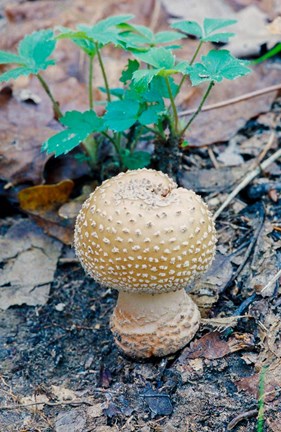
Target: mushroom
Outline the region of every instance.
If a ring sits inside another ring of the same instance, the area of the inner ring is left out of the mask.
[[[137,358],[147,358],[153,356],[163,356],[175,352],[187,344],[193,337],[198,329],[200,321],[200,314],[196,305],[186,293],[185,288],[199,273],[206,271],[214,257],[216,239],[214,223],[206,205],[199,196],[192,191],[180,187],[164,173],[150,169],[140,169],[120,174],[102,183],[90,196],[83,205],[76,222],[74,241],[76,252],[85,270],[98,282],[119,291],[119,296],[110,324],[116,343],[127,355]]]

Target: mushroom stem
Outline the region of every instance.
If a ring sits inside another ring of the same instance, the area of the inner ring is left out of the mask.
[[[111,320],[111,326],[115,339],[117,345],[128,355],[137,358],[147,358],[153,356],[163,356],[175,352],[186,345],[193,337],[198,329],[200,320],[200,314],[196,305],[186,293],[184,289],[178,291],[159,294],[134,293],[124,292],[119,293],[118,301]]]

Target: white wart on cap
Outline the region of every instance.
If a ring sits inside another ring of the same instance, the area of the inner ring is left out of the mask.
[[[202,199],[192,191],[177,187],[176,183],[160,171],[141,169],[120,174],[106,181],[91,194],[77,217],[75,232],[75,248],[85,270],[98,282],[122,292],[111,321],[112,329],[118,345],[128,354],[137,357],[148,357],[152,355],[165,355],[182,347],[191,339],[197,330],[200,316],[197,308],[183,289],[194,277],[208,268],[214,256],[216,239],[214,225],[211,215]],[[171,293],[167,304],[163,293]],[[182,300],[177,292],[173,302],[174,291],[180,291]],[[136,300],[141,308],[132,307]],[[188,309],[193,311],[191,317]],[[150,347],[152,339],[154,347]],[[152,301],[149,307],[149,297]]]

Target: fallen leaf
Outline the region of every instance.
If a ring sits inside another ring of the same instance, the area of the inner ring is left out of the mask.
[[[233,328],[236,326],[239,319],[243,318],[243,316],[230,316],[228,317],[205,318],[201,318],[201,324],[207,327],[212,327],[221,332],[223,330],[230,327]]]
[[[194,282],[190,287],[191,292],[190,295],[199,308],[202,316],[205,317],[207,313],[214,303],[216,303],[219,297],[220,292],[222,291],[230,279],[233,271],[231,263],[231,258],[227,256],[217,253],[213,262],[210,268],[199,280]]]
[[[65,412],[60,412],[57,416],[55,423],[55,431],[58,432],[85,432],[86,428],[86,416],[84,411],[76,409],[72,409],[71,411]]]
[[[103,415],[104,404],[102,403],[97,403],[87,408],[87,416],[91,418],[95,418],[100,417]]]
[[[46,236],[39,227],[29,220],[22,220],[16,223],[10,228],[5,236],[0,238],[0,259],[2,263],[2,267],[0,275],[0,308],[4,310],[13,305],[20,305],[24,303],[30,305],[42,305],[47,302],[50,289],[50,285],[53,279],[58,259],[60,255],[62,246],[61,243]]]
[[[196,192],[202,192],[210,194],[214,192],[221,192],[227,189],[232,186],[244,176],[248,171],[251,163],[247,162],[242,165],[238,167],[221,167],[217,169],[213,168],[209,169],[199,169],[183,170],[181,176],[180,181],[180,185],[188,189],[192,189]]]
[[[281,373],[281,359],[279,361],[273,364],[269,365],[269,366],[265,373],[265,401],[268,402],[272,401],[278,396],[280,391]],[[255,398],[259,398],[259,387],[260,373],[255,373],[253,376],[245,377],[236,382],[236,384],[239,390],[243,390],[255,397]]]
[[[46,402],[50,402],[49,401],[48,397],[44,394],[35,394],[31,396],[22,397],[20,400],[20,403],[23,404],[35,404],[25,407],[29,410],[36,413],[38,410],[41,411],[43,410]],[[39,404],[39,402],[42,402],[42,404]]]
[[[229,144],[226,149],[225,151],[219,153],[217,160],[222,163],[226,166],[238,166],[244,163],[244,160],[240,153],[240,149],[237,145],[235,141],[230,140]]]
[[[21,190],[18,195],[21,208],[26,211],[35,212],[40,214],[47,211],[56,209],[68,200],[73,188],[74,184],[72,180],[64,180],[59,183],[54,185],[40,185],[34,186]]]
[[[281,35],[281,18],[280,16],[276,18],[267,26],[267,30],[271,33],[274,34]]]
[[[57,400],[62,402],[65,401],[69,401],[77,399],[77,397],[76,393],[72,390],[59,386],[52,385],[51,388],[51,390],[53,394],[57,399]]]
[[[176,17],[183,20],[185,19],[202,23],[205,17],[212,18],[224,18],[231,19],[235,17],[235,13],[229,5],[225,1],[221,0],[212,0],[212,3],[208,0],[200,0],[200,2],[195,1],[183,0],[173,0],[173,2],[166,0],[161,0],[161,2],[164,6],[169,15],[174,18]]]
[[[192,342],[190,346],[184,349],[180,357],[179,356],[179,361],[182,362],[186,359],[206,358],[207,359],[216,359],[224,357],[229,354],[243,349],[247,349],[254,346],[253,339],[252,335],[246,333],[242,334],[233,334],[227,341],[222,339],[219,332],[210,332],[203,336],[199,339]]]
[[[233,55],[246,57],[253,55],[260,55],[261,46],[266,45],[268,49],[272,48],[275,44],[279,42],[279,37],[269,32],[266,26],[267,22],[267,15],[254,5],[251,5],[238,12],[235,17],[237,19],[237,23],[230,29],[235,31],[235,36],[229,40],[225,47],[230,50]]]

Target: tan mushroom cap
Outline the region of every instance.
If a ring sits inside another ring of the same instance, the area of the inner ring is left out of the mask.
[[[124,291],[142,293],[159,293],[175,291],[184,288],[198,273],[206,271],[214,257],[216,241],[214,223],[206,205],[194,192],[177,186],[175,182],[161,172],[148,169],[141,169],[123,173],[106,181],[91,194],[78,215],[75,230],[75,248],[85,270],[97,281],[109,287]]]

